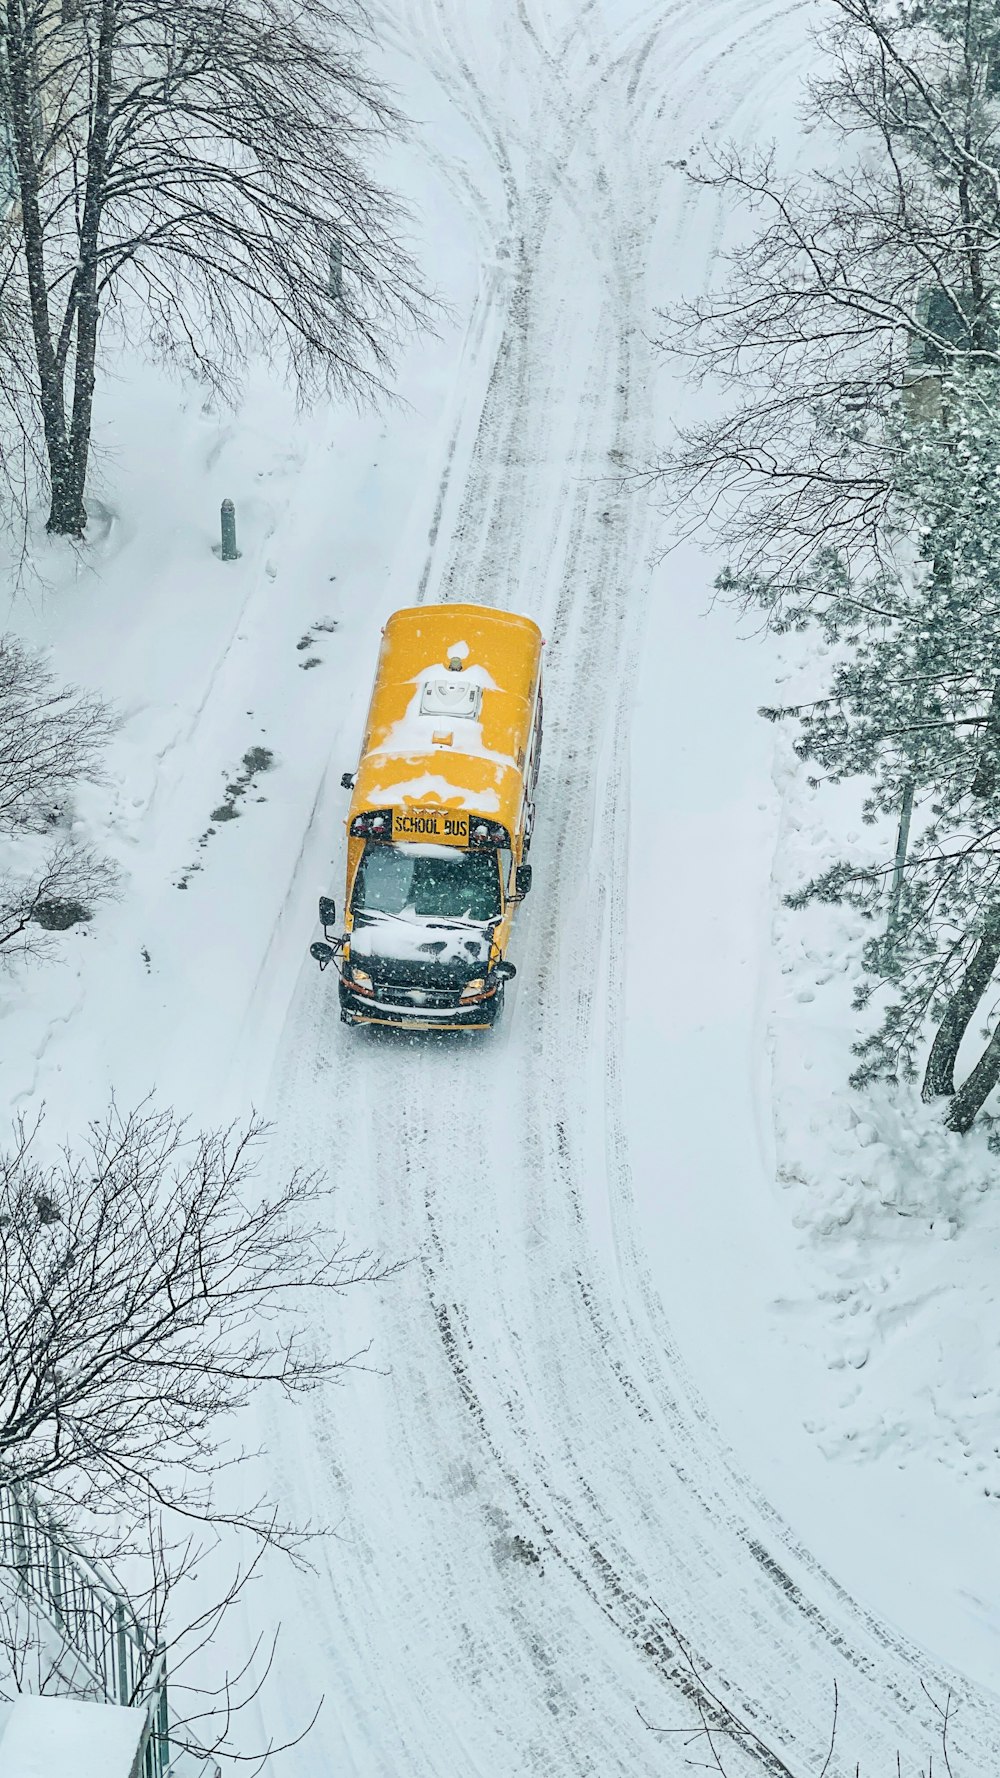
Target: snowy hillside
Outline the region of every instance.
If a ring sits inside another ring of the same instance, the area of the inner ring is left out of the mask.
[[[842,1770],[916,1770],[940,1744],[932,1694],[962,1698],[950,1748],[956,1774],[992,1774],[1000,1754],[997,1351],[995,1161],[976,1134],[962,1152],[847,1093],[849,929],[785,912],[780,898],[833,842],[799,765],[755,711],[803,664],[800,644],[767,642],[710,602],[714,566],[690,542],[659,556],[657,514],[621,470],[650,460],[665,417],[698,399],[651,348],[657,305],[705,285],[729,222],[677,166],[703,135],[778,136],[795,153],[797,84],[809,63],[812,7],[769,0],[403,0],[374,9],[388,73],[416,130],[386,172],[414,208],[416,252],[446,304],[437,335],[406,350],[396,406],[377,418],[338,408],[308,417],[258,368],[235,415],[134,357],[104,390],[96,487],[107,508],[83,550],[34,538],[37,573],[10,601],[8,624],[124,711],[106,783],[80,794],[79,822],[123,867],[121,901],[67,934],[58,960],[6,984],[0,1091],[14,1112],[45,1106],[51,1140],[76,1133],[113,1092],[127,1106],[151,1093],[207,1124],[258,1111],[272,1123],[267,1168],[323,1167],[352,1241],[411,1263],[381,1292],[332,1308],[324,1339],[344,1353],[371,1340],[369,1366],[306,1406],[262,1399],[245,1434],[289,1514],[334,1527],[307,1574],[276,1563],[228,1627],[234,1663],[254,1644],[259,1616],[283,1624],[275,1670],[249,1738],[284,1740],[326,1699],[309,1739],[268,1764],[278,1778],[548,1778],[679,1773],[692,1750],[646,1729],[695,1723],[664,1611],[720,1688],[799,1773],[822,1767],[837,1681]],[[546,736],[532,860],[535,886],[514,933],[517,985],[494,1037],[470,1046],[370,1040],[339,1025],[335,990],[308,958],[318,892],[343,896],[343,820],[381,623],[400,604],[470,599],[530,613],[545,632]],[[241,559],[213,554],[222,498],[236,502]]]

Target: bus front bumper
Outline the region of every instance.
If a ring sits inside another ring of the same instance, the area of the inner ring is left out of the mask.
[[[352,1025],[369,1024],[405,1030],[479,1030],[491,1028],[499,1013],[503,998],[499,990],[481,1000],[465,1004],[442,995],[431,995],[423,991],[401,988],[376,991],[375,995],[360,995],[341,980],[339,984],[339,996],[342,1020]]]

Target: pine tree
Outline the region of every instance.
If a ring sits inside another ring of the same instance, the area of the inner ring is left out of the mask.
[[[799,729],[795,750],[834,782],[857,775],[868,780],[863,813],[869,824],[894,817],[907,793],[914,798],[916,820],[889,934],[884,931],[893,899],[892,860],[877,869],[844,858],[790,899],[793,906],[816,900],[851,903],[879,925],[864,949],[856,1006],[865,1009],[877,991],[888,990],[888,1002],[879,1026],[857,1042],[856,1085],[878,1078],[912,1078],[930,1024],[937,1029],[924,1081],[925,1096],[953,1092],[956,1052],[1000,960],[1000,591],[997,565],[1000,561],[1000,374],[967,370],[946,380],[942,423],[913,426],[901,415],[886,434],[897,459],[894,523],[920,541],[911,558],[855,587],[840,560],[827,561],[802,581],[796,601],[786,601],[785,622],[817,611],[829,636],[843,645],[826,696],[809,706],[765,711],[770,718],[794,717]],[[966,1130],[1000,1073],[1000,1041],[962,1089],[946,1115],[952,1127]]]
[[[957,1053],[1000,961],[1000,616],[995,565],[1000,563],[1000,431],[995,417],[1000,385],[1000,30],[993,0],[833,0],[835,22],[822,40],[825,58],[810,88],[810,118],[843,144],[835,164],[784,175],[772,152],[724,146],[707,154],[691,176],[747,207],[758,221],[733,255],[725,285],[668,315],[668,344],[733,393],[727,412],[685,432],[654,473],[670,483],[672,507],[689,503],[726,546],[728,566],[716,583],[725,596],[762,611],[778,631],[818,625],[835,644],[836,664],[825,696],[811,707],[766,713],[797,719],[799,751],[829,778],[865,777],[867,821],[912,825],[908,849],[873,869],[860,856],[844,858],[791,899],[852,902],[873,921],[856,1000],[861,1011],[879,994],[881,1023],[858,1040],[855,1082],[912,1077],[933,1032],[922,1088],[926,1096],[949,1095],[947,1122],[966,1130],[1000,1072],[1000,1035],[955,1093]]]

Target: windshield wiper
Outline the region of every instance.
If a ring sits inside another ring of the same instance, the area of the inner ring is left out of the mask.
[[[491,919],[500,918],[496,916],[484,920],[460,916],[430,915],[426,916],[418,916],[422,923],[430,927],[442,927],[446,929],[454,927],[482,929],[492,923]]]
[[[373,923],[384,919],[402,921],[409,925],[433,929],[439,927],[447,929],[452,927],[482,929],[498,923],[502,917],[499,913],[480,920],[460,916],[433,915],[419,915],[414,908],[398,912],[375,909],[354,910],[355,924]]]

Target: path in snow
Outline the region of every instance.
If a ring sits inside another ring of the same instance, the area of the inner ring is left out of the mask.
[[[417,1045],[344,1032],[330,984],[304,966],[269,1095],[285,1159],[324,1163],[344,1181],[353,1226],[411,1267],[363,1311],[383,1376],[358,1375],[295,1422],[276,1410],[267,1428],[274,1483],[291,1512],[339,1523],[316,1574],[290,1589],[284,1608],[288,1726],[313,1695],[328,1695],[317,1729],[281,1771],[414,1778],[614,1777],[680,1770],[684,1751],[647,1733],[634,1705],[666,1725],[693,1720],[653,1602],[659,1600],[742,1711],[804,1771],[823,1762],[833,1679],[839,1681],[844,1762],[888,1773],[896,1752],[926,1758],[935,1730],[913,1652],[854,1605],[790,1538],[738,1471],[689,1382],[636,1245],[620,1094],[619,984],[624,932],[629,705],[651,572],[646,510],[615,487],[615,469],[650,453],[654,378],[645,337],[670,248],[699,243],[689,281],[703,275],[712,253],[669,166],[704,128],[752,129],[803,57],[797,10],[769,0],[603,8],[593,0],[568,17],[538,3],[477,8],[475,29],[459,0],[401,0],[390,20],[398,46],[430,73],[481,144],[482,162],[451,170],[483,247],[484,280],[465,346],[468,402],[458,414],[425,563],[414,563],[414,593],[507,604],[535,615],[548,635],[545,755],[534,861],[537,887],[514,941],[520,976],[503,1029],[491,1043]],[[959,1720],[953,1753],[969,1770],[988,1771],[1000,1738],[986,1707]],[[340,800],[327,789],[318,816],[339,832]],[[332,1317],[330,1340],[340,1348],[348,1321]]]

